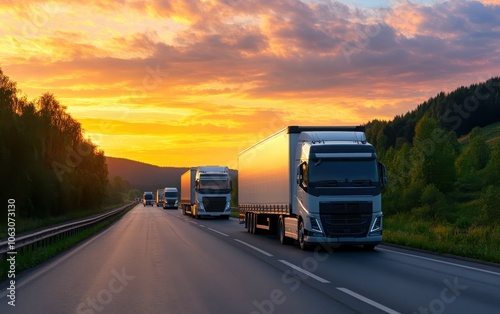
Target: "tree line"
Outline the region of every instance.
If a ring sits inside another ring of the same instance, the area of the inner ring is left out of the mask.
[[[106,201],[109,187],[108,182],[108,170],[103,151],[99,149],[88,139],[84,138],[81,124],[75,120],[66,112],[66,108],[49,92],[32,101],[21,95],[16,83],[9,79],[0,68],[0,175],[1,181],[0,200],[16,199],[17,216],[39,218],[62,215],[71,212],[100,208]],[[7,215],[2,215],[3,221]]]
[[[396,117],[391,121],[372,120],[366,126],[367,140],[374,144],[381,160],[386,164],[388,170],[389,184],[383,196],[384,214],[389,215],[402,214],[418,220],[445,222],[466,229],[476,225],[493,225],[500,222],[500,214],[497,207],[500,200],[500,139],[487,139],[481,127],[487,126],[500,121],[500,77],[495,77],[483,83],[460,88],[448,94],[441,93],[418,106],[415,110]],[[466,139],[458,140],[462,135],[467,135]]]

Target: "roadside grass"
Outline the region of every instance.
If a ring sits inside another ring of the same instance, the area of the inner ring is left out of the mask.
[[[410,214],[401,213],[388,217],[384,218],[384,242],[432,251],[436,253],[454,255],[497,263],[500,263],[500,242],[498,237],[500,234],[500,226],[496,225],[492,226],[479,226],[475,225],[461,228],[455,225],[444,222],[427,221],[416,219]]]
[[[16,217],[16,234],[18,235],[24,232],[40,229],[45,227],[52,226],[62,223],[81,218],[86,217],[105,212],[112,209],[117,208],[126,204],[126,202],[120,203],[122,204],[109,205],[102,208],[92,210],[72,212],[66,215],[60,216],[43,218],[27,217]],[[0,224],[0,239],[3,239],[7,237],[7,224]]]
[[[232,206],[231,211],[230,217],[239,218],[239,211],[238,207],[233,207]]]
[[[130,210],[133,206],[132,206],[121,214],[111,219],[105,221],[95,226],[65,238],[59,240],[42,248],[31,251],[19,252],[16,256],[16,275],[22,271],[33,267],[45,261],[70,248],[102,230],[118,220]],[[7,279],[7,271],[9,268],[8,262],[5,258],[0,261],[0,281]]]

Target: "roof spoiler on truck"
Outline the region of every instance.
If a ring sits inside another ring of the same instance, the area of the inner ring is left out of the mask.
[[[361,132],[365,132],[365,126],[288,126],[288,134],[294,133],[298,133],[312,131],[343,131],[350,132],[348,131],[355,132],[353,131]]]

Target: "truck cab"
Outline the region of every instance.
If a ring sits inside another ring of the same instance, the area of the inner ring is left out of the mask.
[[[296,179],[294,186],[294,196],[292,206],[299,218],[298,237],[300,246],[318,243],[357,244],[363,244],[366,248],[371,249],[382,241],[382,222],[381,191],[386,183],[385,168],[382,164],[378,162],[374,147],[366,141],[364,132],[336,132],[302,132],[298,140],[295,159]]]

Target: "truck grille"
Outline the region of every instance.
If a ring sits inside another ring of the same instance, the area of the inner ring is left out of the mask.
[[[326,236],[334,238],[345,237],[366,237],[368,233],[370,226],[372,214],[372,202],[351,202],[347,203],[341,202],[322,202],[319,207],[320,209],[320,217]]]
[[[206,212],[223,212],[225,208],[226,204],[226,198],[224,197],[203,197],[202,200],[204,208]]]

